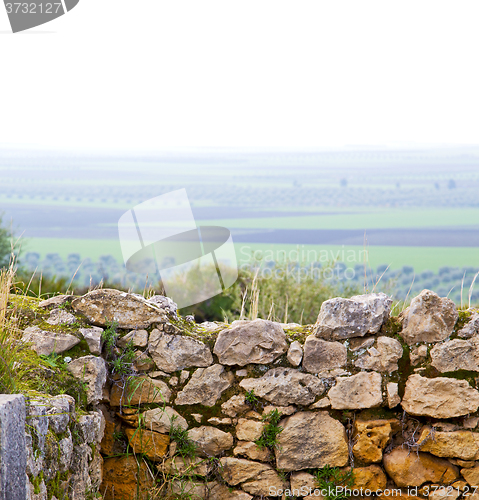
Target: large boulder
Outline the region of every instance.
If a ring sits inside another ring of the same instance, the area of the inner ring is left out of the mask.
[[[247,391],[254,390],[254,394],[269,401],[275,405],[284,406],[291,404],[307,405],[312,403],[318,395],[322,394],[325,390],[323,383],[315,376],[303,373],[296,369],[278,367],[267,371],[261,378],[251,378],[243,379],[239,385]]]
[[[349,299],[339,298],[334,298],[323,302],[320,311],[316,324],[315,336],[328,340],[337,340],[355,337],[361,337],[367,334],[374,334],[378,332],[383,324],[389,316],[392,301],[385,293],[375,293],[370,294],[354,296]]]
[[[451,483],[459,477],[459,470],[446,459],[438,458],[423,452],[415,452],[402,447],[398,447],[393,449],[390,453],[384,455],[383,464],[386,471],[398,487],[420,486],[427,482],[439,483],[447,485]]]
[[[83,314],[87,318],[89,322],[97,326],[104,327],[113,322],[117,323],[119,328],[131,329],[136,328],[146,328],[155,323],[166,322],[168,318],[165,310],[135,294],[135,295],[112,289],[98,289],[90,292],[83,296],[73,300],[72,305],[75,312]]]
[[[216,402],[224,391],[230,387],[234,381],[234,377],[233,373],[226,371],[222,365],[216,364],[206,368],[198,368],[193,374],[189,382],[178,395],[174,403],[178,405],[184,405],[201,404],[209,407],[214,406]]]
[[[353,363],[356,367],[369,370],[373,370],[381,372],[386,372],[390,374],[398,369],[398,360],[403,356],[403,350],[399,341],[389,337],[381,336],[377,338],[376,347],[372,346]]]
[[[277,467],[288,471],[323,467],[327,465],[341,467],[346,465],[349,459],[347,439],[344,426],[337,420],[331,418],[326,411],[314,412],[300,412],[281,420],[279,425],[284,429],[278,436],[278,445],[275,450]]]
[[[440,372],[450,372],[460,370],[479,371],[479,337],[474,337],[469,340],[456,339],[437,344],[430,350],[431,360],[431,364]]]
[[[458,313],[455,305],[453,301],[449,299],[440,297],[435,293],[429,290],[423,290],[420,294],[412,299],[410,306],[403,311],[400,316],[402,320],[402,330],[400,334],[404,341],[409,345],[415,344],[419,342],[425,342],[429,343],[442,341],[449,337],[453,331],[456,322],[458,318]]]
[[[374,372],[361,372],[356,375],[348,377],[337,377],[335,386],[331,388],[328,394],[333,409],[362,409],[376,407],[381,405],[383,401],[381,382],[382,384],[381,374]]]
[[[57,332],[41,330],[38,326],[32,326],[25,329],[21,340],[24,343],[30,343],[32,344],[31,348],[39,355],[45,355],[47,356],[53,353],[60,354],[71,349],[80,342],[80,339],[73,335]]]
[[[313,335],[309,335],[306,339],[304,346],[304,353],[303,366],[306,371],[310,373],[318,373],[324,371],[331,370],[345,366],[347,362],[347,349],[341,342],[330,342],[320,339]]]
[[[70,362],[67,366],[68,371],[76,378],[86,384],[87,402],[96,404],[103,399],[103,388],[106,382],[107,376],[107,369],[106,364],[103,358],[98,357],[91,355],[78,358]]]
[[[205,367],[210,366],[213,362],[213,358],[209,348],[201,342],[190,337],[178,335],[170,335],[155,329],[150,333],[148,348],[150,354],[153,360],[159,369],[169,373],[192,367]]]
[[[431,379],[423,377],[417,374],[409,375],[406,385],[404,396],[401,404],[404,410],[411,415],[420,416],[426,416],[443,419],[456,417],[476,412],[479,407],[479,392],[475,389],[471,387],[467,381],[444,377],[432,378]]]
[[[243,366],[251,363],[262,364],[272,363],[277,358],[288,350],[288,345],[286,340],[286,336],[280,324],[265,320],[259,319],[252,321],[236,321],[228,328],[220,332],[217,338],[213,351],[218,357],[220,363],[227,365],[236,365]]]

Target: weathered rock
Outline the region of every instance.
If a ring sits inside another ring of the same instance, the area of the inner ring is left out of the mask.
[[[252,408],[251,406],[245,402],[245,398],[244,394],[242,394],[233,396],[227,401],[221,405],[222,412],[230,417],[235,417],[240,414]]]
[[[431,359],[431,365],[435,367],[439,372],[450,372],[460,370],[475,371],[479,371],[479,337],[474,337],[469,340],[456,339],[435,345],[430,351]]]
[[[337,377],[335,386],[331,388],[328,394],[333,409],[357,409],[370,408],[378,406],[383,402],[381,383],[381,375],[375,372],[361,372],[356,375],[349,377]]]
[[[382,293],[375,294],[371,294],[354,296],[349,299],[339,298],[330,299],[322,303],[321,308],[316,324],[315,336],[328,340],[338,340],[353,337],[361,337],[369,333],[374,334],[378,332],[384,322],[388,319],[392,300],[386,295]]]
[[[154,484],[154,479],[148,467],[141,458],[131,455],[127,456],[115,457],[105,459],[103,467],[103,480],[101,488],[104,500],[146,500],[151,497],[149,491]]]
[[[87,399],[88,403],[93,403],[95,404],[102,400],[103,396],[103,388],[106,382],[107,376],[107,369],[106,364],[103,358],[98,357],[91,355],[78,358],[70,362],[67,366],[67,370],[76,378],[87,384],[86,387]]]
[[[303,357],[303,350],[301,344],[297,341],[295,341],[291,343],[287,353],[287,359],[290,364],[294,367],[295,367],[299,366]]]
[[[439,457],[458,458],[464,460],[479,460],[479,434],[468,431],[462,431],[444,432],[438,431],[429,427],[424,427],[418,440],[421,451],[428,452]]]
[[[373,370],[381,372],[386,372],[390,374],[398,369],[398,360],[403,356],[403,350],[401,344],[395,339],[388,337],[382,336],[377,338],[377,347],[371,347],[354,362],[355,367],[369,370]]]
[[[291,415],[297,411],[296,407],[294,406],[278,406],[268,405],[263,408],[263,411],[262,418],[266,417],[267,415],[273,411],[277,410],[282,416],[287,416]]]
[[[262,434],[265,424],[262,422],[248,419],[240,418],[236,427],[236,436],[238,440],[243,441],[254,441],[260,438]]]
[[[159,307],[164,310],[169,314],[175,317],[177,316],[177,312],[178,306],[171,298],[160,295],[154,295],[146,301]]]
[[[50,312],[50,316],[46,320],[47,323],[51,325],[58,325],[62,324],[66,325],[70,325],[76,322],[77,320],[75,316],[62,309],[54,309]]]
[[[207,420],[210,424],[215,426],[222,425],[231,425],[232,423],[232,419],[230,418],[224,418],[212,417]]]
[[[390,441],[393,434],[393,429],[399,426],[399,422],[395,420],[356,420],[354,423],[353,438],[354,445],[353,450],[354,457],[364,463],[377,463],[382,460],[383,452],[386,446]]]
[[[102,350],[103,342],[102,333],[103,335],[103,329],[98,327],[94,327],[90,328],[84,328],[78,329],[87,343],[90,351],[94,355],[100,355]]]
[[[224,480],[229,484],[234,486],[242,483],[242,489],[254,495],[275,496],[270,494],[270,488],[275,489],[281,489],[286,486],[280,479],[275,470],[269,465],[231,457],[225,457],[220,459],[221,469],[221,474]]]
[[[383,462],[384,467],[389,476],[393,479],[396,485],[400,487],[415,486],[420,486],[427,482],[439,482],[446,485],[451,483],[459,477],[458,469],[446,459],[438,458],[423,452],[415,453],[401,447],[396,447],[389,453],[384,455]]]
[[[189,431],[188,436],[195,444],[197,448],[197,453],[201,456],[217,456],[222,452],[231,449],[233,446],[233,437],[230,433],[224,432],[214,427],[208,426],[195,427]]]
[[[134,452],[143,454],[153,461],[160,461],[167,451],[170,440],[168,435],[150,431],[145,429],[136,429],[126,428],[125,433]]]
[[[220,363],[228,365],[236,365],[243,366],[251,363],[262,364],[272,363],[275,359],[288,350],[288,345],[286,340],[286,336],[281,326],[277,323],[261,319],[257,319],[253,321],[236,321],[228,328],[220,332],[217,338],[213,351],[218,357]]]
[[[192,475],[207,476],[211,469],[210,463],[205,459],[198,457],[194,458],[177,456],[172,459],[167,459],[162,469],[168,474],[190,476]]]
[[[467,381],[443,377],[429,379],[416,374],[409,376],[406,384],[404,396],[401,404],[404,410],[408,413],[415,416],[429,416],[435,418],[451,418],[475,412],[479,407],[479,392],[470,386]]]
[[[387,396],[388,406],[389,408],[393,408],[400,404],[401,400],[398,393],[398,384],[396,383],[390,382],[388,383],[387,384]]]
[[[42,308],[47,308],[53,306],[57,308],[62,305],[66,303],[71,301],[74,297],[71,295],[58,295],[42,301],[37,305]]]
[[[110,289],[98,289],[90,292],[83,296],[73,300],[72,305],[75,312],[83,314],[87,318],[89,322],[97,326],[104,327],[113,322],[117,323],[119,328],[146,328],[154,323],[163,322],[167,321],[166,311],[150,302],[137,296],[116,290]]]
[[[427,356],[427,346],[425,345],[418,345],[420,346],[415,346],[411,347],[410,352],[410,361],[412,366],[415,366],[422,362],[426,360]]]
[[[254,497],[243,491],[239,490],[234,490],[222,483],[215,483],[210,490],[210,498],[216,500],[250,500]]]
[[[99,411],[93,411],[79,416],[75,425],[75,429],[79,438],[83,443],[90,444],[100,444],[103,437],[105,426],[105,420],[102,413]]]
[[[222,365],[216,364],[206,368],[198,368],[193,374],[189,382],[178,395],[174,403],[180,405],[203,404],[201,405],[212,407],[224,391],[232,385],[235,376],[231,372],[227,372]]]
[[[472,468],[465,468],[461,469],[461,473],[464,478],[471,487],[475,488],[479,487],[479,465],[476,466]]]
[[[238,441],[236,446],[233,451],[235,456],[245,456],[252,460],[267,462],[271,460],[272,456],[270,450],[266,448],[260,448],[256,443],[249,441]]]
[[[479,334],[479,313],[475,312],[472,315],[468,323],[466,323],[464,327],[457,332],[459,337],[464,338],[470,338],[475,335]]]
[[[367,467],[357,467],[353,469],[353,481],[352,489],[360,489],[374,491],[379,489],[384,490],[387,484],[387,479],[386,475],[378,465],[371,465]]]
[[[27,460],[25,436],[26,413],[25,400],[24,396],[19,394],[13,395],[0,394],[0,498],[3,500],[22,500],[26,498],[26,473]]]
[[[313,402],[316,397],[324,392],[325,388],[322,382],[315,376],[302,373],[296,369],[279,367],[272,369],[265,373],[263,377],[255,379],[248,378],[241,381],[239,385],[247,391],[254,390],[254,394],[269,401],[275,405],[284,406],[291,404],[307,405]]]
[[[53,353],[60,354],[69,350],[81,341],[76,336],[65,333],[41,330],[38,326],[32,326],[26,328],[22,337],[22,342],[32,344],[31,348],[39,355],[45,355],[47,356]]]
[[[134,354],[133,367],[139,372],[147,372],[155,368],[155,364],[151,358],[144,352],[140,351],[135,351]]]
[[[142,420],[146,429],[161,433],[169,433],[171,426],[179,427],[185,431],[188,427],[187,421],[176,411],[170,407],[165,407],[163,408],[157,408],[148,410],[142,414]]]
[[[274,469],[259,472],[258,476],[251,480],[242,484],[242,489],[251,494],[264,499],[266,496],[273,497],[284,497],[283,491],[289,487],[289,483],[282,481],[278,474]]]
[[[124,336],[118,339],[117,344],[120,348],[124,348],[129,344],[134,347],[138,347],[142,348],[148,346],[148,332],[143,329],[138,330],[133,330]]]
[[[313,335],[309,335],[306,339],[304,347],[304,354],[303,365],[304,369],[310,373],[318,373],[322,371],[340,368],[346,365],[347,361],[347,350],[345,346],[339,342],[330,342],[320,339]]]
[[[340,422],[330,417],[327,412],[321,411],[316,413],[310,412],[300,412],[284,419],[278,424],[284,429],[278,436],[278,446],[275,450],[277,467],[289,471],[311,468],[320,468],[326,465],[343,467],[348,461],[348,448],[345,429]]]
[[[292,492],[295,497],[303,497],[312,493],[318,488],[317,482],[315,477],[311,474],[301,471],[299,472],[292,472],[290,479],[290,484]],[[316,498],[325,498],[319,496]]]
[[[403,326],[400,335],[409,346],[419,342],[426,342],[430,343],[444,340],[450,336],[458,317],[458,313],[455,305],[452,300],[445,298],[441,298],[436,294],[429,290],[423,290],[417,297],[413,298],[409,307],[400,314]]]
[[[331,407],[331,402],[327,396],[322,398],[315,403],[310,406],[309,409],[323,409]]]
[[[205,367],[210,366],[213,362],[213,358],[209,349],[206,345],[199,341],[190,337],[179,335],[170,335],[155,329],[150,334],[148,349],[151,356],[159,369],[169,373],[191,367]]]
[[[166,383],[160,380],[152,379],[146,376],[140,376],[136,377],[132,377],[124,384],[113,384],[110,393],[110,406],[117,406],[128,405],[135,406],[140,404],[155,403],[168,403],[171,396],[171,392]]]
[[[59,395],[46,399],[42,399],[44,402],[49,425],[50,428],[54,433],[59,434],[66,432],[70,419],[70,413],[75,414],[75,401],[73,397],[68,395]]]

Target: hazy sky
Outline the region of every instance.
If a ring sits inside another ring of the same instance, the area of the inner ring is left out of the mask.
[[[78,6],[64,17],[25,33],[11,34],[6,12],[0,4],[1,79],[0,84],[0,144],[50,147],[153,150],[198,147],[307,148],[411,143],[424,144],[478,144],[479,78],[477,62],[479,2],[473,1],[380,1],[182,0],[81,0]]]

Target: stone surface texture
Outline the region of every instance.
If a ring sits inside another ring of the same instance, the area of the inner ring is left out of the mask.
[[[244,366],[251,363],[264,364],[270,363],[288,350],[288,345],[286,340],[286,336],[280,324],[260,319],[252,321],[236,321],[228,328],[220,332],[217,338],[213,351],[218,357],[220,364]]]
[[[319,314],[316,324],[315,336],[328,340],[333,340],[346,339],[352,337],[361,337],[367,334],[376,334],[389,316],[392,301],[386,294],[380,293],[378,294],[371,294],[354,296],[349,299],[337,298],[331,299],[323,302]]]
[[[420,342],[438,342],[447,339],[451,334],[458,317],[458,313],[455,305],[453,301],[449,299],[440,297],[435,293],[429,290],[423,290],[419,295],[411,300],[410,306],[401,313],[402,323],[402,330],[400,334],[406,343],[410,345]]]
[[[348,448],[345,428],[340,422],[330,417],[327,412],[321,411],[319,412],[300,412],[288,417],[279,423],[283,430],[278,437],[278,446],[275,450],[277,467],[287,471],[300,470],[308,468],[320,468],[326,465],[343,467],[348,461]]]
[[[208,347],[200,341],[189,337],[178,335],[170,335],[156,329],[151,332],[149,339],[149,352],[158,369],[169,373],[193,367],[209,367],[213,362],[213,357]]]
[[[335,386],[331,388],[328,394],[333,409],[357,409],[370,408],[378,406],[383,402],[382,389],[381,385],[382,383],[381,375],[376,372],[361,372],[356,375],[349,377],[337,377]]]
[[[440,419],[451,418],[464,415],[475,412],[479,407],[479,393],[476,389],[472,388],[466,380],[459,380],[447,377],[429,378],[423,377],[417,374],[409,375],[406,385],[404,396],[401,404],[404,410],[411,415],[420,416],[427,416]]]
[[[266,373],[263,377],[255,379],[243,379],[239,385],[247,391],[254,391],[254,394],[276,405],[285,406],[291,404],[297,404],[306,405],[312,403],[318,395],[322,394],[325,389],[324,385],[318,378],[311,375],[305,374],[295,369],[289,368],[273,368]]]

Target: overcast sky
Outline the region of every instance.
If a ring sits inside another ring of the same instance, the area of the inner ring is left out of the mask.
[[[376,1],[186,0],[81,0],[76,9],[56,20],[25,33],[11,34],[5,10],[0,4],[0,45],[1,57],[0,102],[0,144],[82,149],[136,150],[177,149],[188,147],[279,148],[297,149],[334,148],[347,145],[454,144],[478,144],[479,74],[477,63],[479,2],[475,1]]]

